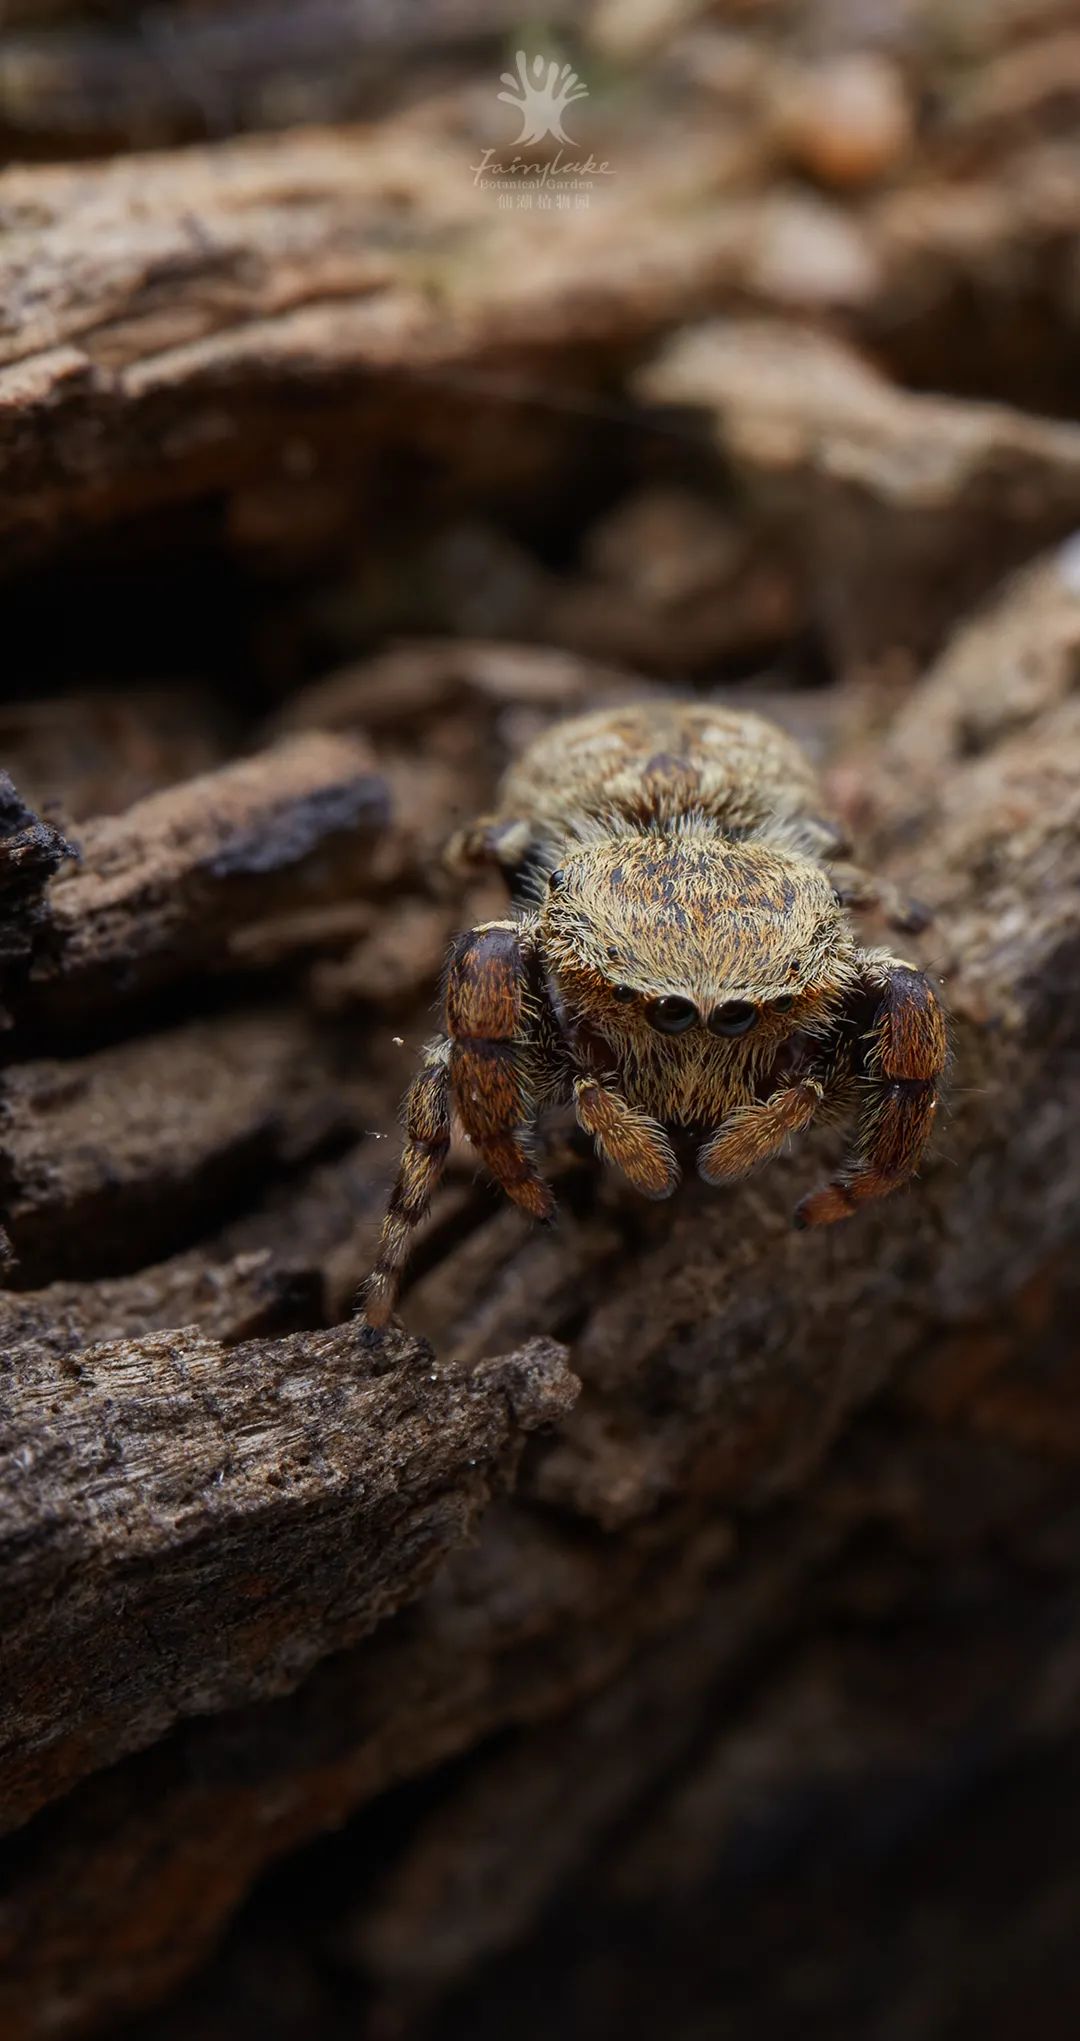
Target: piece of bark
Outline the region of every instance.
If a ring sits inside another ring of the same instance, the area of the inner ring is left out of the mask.
[[[275,1172],[286,1172],[332,1141],[340,1142],[360,1131],[364,1103],[343,1081],[337,1053],[301,1015],[272,1010],[229,1014],[128,1041],[75,1060],[53,1059],[15,1064],[0,1077],[0,1205],[16,1257],[14,1281],[31,1288],[55,1279],[122,1273],[204,1231]]]
[[[870,1841],[897,1800],[917,1823],[918,1781],[932,1778],[944,1795],[964,1774],[975,1739],[980,1770],[988,1775],[1027,1745],[1068,1731],[1078,1689],[1069,1644],[1048,1637],[1055,1618],[1069,1628],[1067,1583],[1046,1575],[1025,1608],[994,1541],[1021,1511],[1075,1546],[1067,1480],[1022,1445],[966,1446],[906,1423],[895,1413],[860,1420],[799,1503],[804,1552],[776,1524],[755,1527],[740,1560],[709,1585],[694,1619],[645,1649],[609,1689],[565,1719],[495,1746],[458,1774],[386,1871],[365,1857],[360,1823],[355,1859],[370,1875],[355,1901],[342,1891],[319,1942],[376,1987],[389,2032],[425,2031],[417,2016],[464,1987],[484,2003],[485,1960],[536,1933],[546,1914],[639,1904],[678,1914],[718,1875],[739,1882],[756,1840],[754,1879],[777,1874],[810,1806],[806,1852],[836,1855]],[[931,1611],[942,1573],[957,1580],[949,1633],[934,1635]],[[882,1679],[877,1645],[885,1609],[905,1641]],[[1011,1365],[1022,1359],[1031,1337],[1015,1324],[1004,1333]],[[995,1605],[1001,1632],[989,1649],[985,1631]],[[961,1585],[965,1559],[979,1584]],[[934,1795],[925,1815],[942,1812]]]
[[[1063,712],[1080,685],[1080,546],[1075,537],[1017,574],[951,636],[909,706],[902,706],[878,751],[879,773],[863,776],[873,801],[861,800],[854,768],[848,768],[841,784],[855,825],[869,829],[878,841],[915,844],[947,802],[953,772],[994,751],[1005,738]]]
[[[645,678],[629,668],[585,659],[563,647],[469,637],[402,640],[369,658],[341,668],[294,693],[277,716],[270,730],[320,729],[369,732],[380,740],[400,738],[404,730],[425,730],[454,711],[470,711],[470,732],[475,732],[475,718],[525,712],[551,719],[651,691]]]
[[[121,814],[93,819],[80,828],[80,865],[51,884],[34,932],[30,968],[14,974],[7,997],[27,1026],[78,1021],[186,976],[244,968],[249,944],[259,962],[259,931],[265,923],[293,916],[290,939],[273,953],[300,952],[320,942],[318,911],[352,897],[369,868],[372,841],[388,822],[388,794],[369,750],[356,739],[310,733],[148,796]],[[315,938],[305,932],[304,912],[315,910]]]
[[[358,617],[365,632],[408,635],[424,623],[435,639],[449,632],[458,644],[481,641],[543,646],[553,661],[574,653],[637,673],[670,676],[677,684],[692,672],[770,652],[804,620],[796,602],[797,578],[765,531],[746,520],[746,505],[728,499],[719,477],[706,487],[644,485],[588,526],[582,536],[580,566],[555,572],[500,530],[465,515],[427,534],[398,534],[395,551],[380,558],[367,546],[350,564],[334,613]],[[634,468],[689,436],[659,412],[638,412],[628,401],[620,435]]]
[[[676,686],[696,671],[712,676],[728,662],[761,662],[809,619],[799,571],[766,523],[753,518],[746,503],[720,506],[712,493],[653,488],[624,499],[587,534],[581,575],[560,578],[552,587],[545,610],[545,626],[564,642],[595,658],[620,660],[669,677]]]
[[[0,1352],[17,1365],[20,1347],[33,1348],[37,1356],[75,1354],[89,1346],[190,1325],[224,1345],[260,1335],[313,1328],[344,1316],[361,1275],[357,1243],[359,1228],[381,1211],[387,1194],[389,1165],[372,1137],[331,1161],[320,1162],[300,1175],[292,1168],[271,1184],[263,1202],[194,1247],[125,1276],[82,1281],[57,1281],[39,1290],[0,1290]],[[266,1172],[259,1171],[259,1189],[266,1192]]]
[[[259,1336],[315,1327],[325,1315],[321,1270],[277,1257],[268,1249],[254,1250],[210,1263],[202,1247],[129,1276],[86,1282],[56,1282],[36,1291],[0,1291],[0,1354],[17,1366],[21,1349],[55,1354],[78,1353],[96,1342],[136,1337],[147,1332],[191,1325],[224,1344]]]
[[[9,170],[0,184],[5,233],[0,403],[6,443],[5,546],[11,562],[113,515],[216,494],[310,487],[317,525],[345,481],[360,521],[384,457],[407,447],[432,458],[457,495],[500,477],[533,502],[539,477],[562,487],[582,466],[582,420],[649,337],[725,306],[841,316],[851,331],[873,335],[904,375],[929,381],[935,354],[950,348],[945,381],[960,389],[995,387],[1029,342],[1023,401],[1066,408],[1077,319],[1068,281],[1077,157],[1071,138],[1024,141],[985,179],[963,181],[928,157],[872,203],[848,206],[777,179],[767,131],[729,134],[708,98],[686,93],[646,103],[629,153],[625,125],[598,92],[591,145],[623,157],[588,211],[537,213],[528,221],[529,261],[521,261],[521,220],[508,220],[470,174],[482,147],[506,143],[490,101],[466,92],[354,129],[311,131],[89,165]]]
[[[629,1747],[601,1740],[599,1703],[546,1742],[521,1739],[501,1770],[505,1794],[495,1827],[483,1788],[495,1789],[499,1758],[459,1790],[448,1821],[436,1808],[400,1870],[379,1945],[360,1943],[367,1962],[352,2009],[375,1977],[384,2033],[497,2034],[500,2008],[519,2006],[530,2038],[550,2031],[541,2008],[556,1977],[561,2027],[583,2040],[602,2022],[643,2041],[662,1999],[669,2032],[699,2033],[701,2004],[721,2011],[710,2032],[789,2035],[806,2027],[847,2035],[901,2032],[1019,2035],[1032,2008],[1013,1980],[1031,1965],[1051,2032],[1067,2032],[1076,2006],[1071,1870],[1077,1830],[1074,1665],[1061,1635],[1075,1620],[1066,1583],[1043,1572],[1027,1599],[992,1546],[972,1551],[966,1564],[930,1538],[921,1570],[900,1536],[885,1534],[871,1556],[852,1548],[808,1585],[803,1625],[777,1623],[774,1654],[734,1682],[726,1675],[717,1632],[725,1601],[709,1596],[698,1622],[629,1674],[607,1700],[611,1717],[625,1710]],[[595,1757],[578,1816],[571,1790],[481,1903],[499,1832],[512,1831],[546,1776],[572,1784],[593,1738]],[[529,1933],[503,1963],[484,1969],[485,1929],[496,1946],[517,1904]],[[1039,1873],[1016,1880],[1017,1842],[1027,1834]],[[334,1923],[313,1938],[316,1957],[340,1952]],[[998,1924],[1004,1946],[987,1948],[987,1914]],[[942,1576],[951,1582],[947,1619],[938,1600]],[[167,2041],[185,2033],[181,2021],[165,2025]],[[374,1867],[359,1835],[355,1859]],[[437,2003],[423,2020],[425,1983]],[[1056,1770],[1061,1802],[1045,1789]],[[243,2032],[243,1995],[231,2004]],[[1003,1992],[1004,2018],[987,2014]],[[1063,1495],[1049,1513],[1065,1522]],[[1043,1977],[1052,1950],[1058,1976]]]
[[[46,922],[45,892],[50,879],[76,851],[55,826],[38,818],[22,801],[6,772],[0,771],[0,1032],[11,1028],[14,1019],[6,998],[11,988],[24,979]],[[0,1226],[0,1269],[7,1266],[10,1250],[6,1235]]]
[[[421,1601],[367,1642],[329,1658],[292,1697],[181,1728],[162,1744],[87,1782],[7,1844],[10,1878],[0,1916],[0,2012],[15,2041],[37,2032],[42,2008],[65,2031],[100,2023],[161,1993],[207,1947],[269,1856],[307,1839],[389,1784],[438,1764],[510,1723],[535,1721],[567,1707],[611,1678],[639,1643],[688,1615],[700,1600],[703,1581],[727,1550],[729,1532],[713,1524],[635,1545],[586,1541],[575,1531],[496,1504],[486,1518],[476,1547],[454,1554]],[[108,1869],[85,1843],[94,1834],[108,1850]],[[148,1929],[132,1951],[133,1910]],[[148,1890],[156,1892],[152,1925],[143,1911]],[[76,1947],[85,1935],[94,1961],[81,1961]],[[771,1606],[776,1572],[771,1567],[764,1597]],[[753,1588],[745,1620],[753,1624]]]
[[[880,351],[897,377],[918,387],[1003,399],[1036,412],[1074,410],[1076,307],[1069,297],[1067,256],[1073,211],[1070,199],[1080,168],[1074,124],[1064,138],[1034,134],[1013,150],[999,143],[990,176],[927,175],[924,170],[872,202],[863,215],[863,225],[888,284],[863,306],[859,332]]]
[[[335,1329],[227,1348],[189,1329],[85,1349],[76,1359],[22,1351],[4,1378],[5,1699],[0,1769],[5,1830],[65,1781],[161,1737],[178,1716],[218,1712],[256,1695],[288,1692],[317,1659],[353,1640],[418,1593],[511,1469],[524,1432],[564,1415],[576,1389],[562,1350],[545,1340],[471,1371],[441,1362],[405,1334],[380,1342],[356,1320]]]
[[[825,1884],[846,1919],[869,1881],[901,1909],[904,1942],[925,1927],[925,1874],[904,1865],[954,1847],[956,1823],[968,1799],[993,1815],[1008,1768],[1046,1754],[1060,1772],[1076,1715],[1076,1463],[1020,1419],[1023,1397],[1047,1392],[1059,1425],[1069,1417],[1071,1278],[1060,1269],[967,1339],[970,1354],[989,1348],[993,1383],[962,1365],[948,1338],[917,1354],[877,1410],[862,1414],[794,1505],[741,1525],[734,1553],[717,1519],[714,1576],[700,1583],[689,1623],[668,1607],[660,1644],[647,1643],[598,1697],[510,1739],[504,1736],[410,1795],[388,1800],[272,1879],[189,1992],[138,2032],[171,2041],[240,2031],[293,2041],[319,2024],[297,1971],[332,1972],[341,2031],[360,2015],[381,2035],[503,2031],[506,2004],[536,2006],[537,2034],[550,2024],[552,1977],[572,1998],[583,2041],[597,2029],[596,1952],[616,1948],[618,2027],[632,2026],[639,1967],[687,1977],[689,2033],[697,2032],[701,1967],[678,1949],[679,1924],[698,1911],[706,1947],[722,1935],[729,1965],[748,1934],[775,1945],[778,1898]],[[826,2000],[849,1982],[842,1950],[814,1907],[795,1940]],[[1048,1889],[1053,1917],[1068,1924],[1075,1823],[1068,1823]],[[1003,1898],[1013,1919],[1016,1858],[1005,1823]],[[775,1997],[759,1949],[746,1967],[765,2009]],[[1000,1410],[1013,1395],[1012,1421],[984,1431],[987,1396],[994,1386]],[[727,2006],[737,1983],[719,1979],[709,2001]],[[280,1954],[290,1986],[280,2001],[274,1983]],[[942,1961],[940,1985],[957,1988],[956,1964]],[[949,1400],[932,1404],[925,1393],[951,1379]],[[1040,1948],[1036,1908],[1022,1930]],[[344,1997],[343,1966],[357,1973],[355,1993]],[[493,1973],[490,1959],[520,1944]]]
[[[446,178],[443,145],[391,122],[385,131],[314,134],[88,167],[7,172],[0,200],[9,222],[0,406],[13,423],[9,539],[40,540],[42,512],[81,520],[237,482],[250,473],[287,475],[291,464],[333,471],[333,446],[347,421],[354,465],[357,425],[376,423],[365,395],[373,372],[382,378],[473,355],[468,304],[449,320],[432,291],[433,239],[450,230],[441,265],[462,277],[457,235],[470,214],[481,212],[468,181]],[[84,266],[88,236],[96,250],[92,279]]]
[[[939,110],[939,133],[969,175],[974,165],[985,171],[992,170],[995,154],[1021,143],[1034,131],[1043,137],[1073,134],[1080,103],[1080,40],[1072,20],[1063,9],[1060,25],[1049,19],[1045,27],[1058,29],[994,54],[971,71]]]
[[[718,450],[755,500],[759,518],[798,564],[804,602],[842,662],[864,659],[898,644],[923,653],[937,642],[945,625],[1037,547],[1080,525],[1080,425],[1030,417],[1004,407],[912,394],[898,389],[851,350],[822,334],[790,324],[729,320],[684,332],[640,375],[637,387],[654,402],[691,408],[711,422]]]
[[[10,441],[4,514],[8,559],[55,544],[68,532],[113,515],[277,479],[373,478],[379,456],[403,444],[432,452],[459,494],[468,478],[511,481],[524,499],[579,460],[591,392],[618,375],[641,343],[685,320],[732,302],[900,324],[915,236],[909,219],[864,218],[808,193],[733,180],[703,137],[700,164],[684,161],[685,130],[650,129],[632,166],[588,211],[540,213],[529,222],[529,262],[521,262],[520,222],[506,219],[468,173],[479,143],[437,108],[430,119],[391,118],[366,130],[313,132],[91,165],[10,170],[0,181],[0,205],[9,224],[1,286],[8,314],[0,336],[0,409]],[[1012,214],[1005,200],[990,236],[993,248],[1065,234],[1062,214],[1032,168]],[[944,222],[924,206],[919,254],[951,281],[960,261],[946,196]],[[710,203],[688,208],[687,185],[695,169]]]
[[[0,772],[0,941],[0,1027],[11,1026],[11,1014],[2,997],[10,981],[25,973],[44,920],[43,898],[48,881],[76,851],[52,824],[41,821],[23,802],[6,772]]]
[[[623,1709],[646,1745],[637,1757],[615,1738],[610,1764],[598,1752],[591,1789],[563,1811],[566,1857],[600,1833],[620,1797],[642,1786],[645,1815],[665,1813],[648,1788],[654,1765],[677,1757],[684,1730],[691,1761],[718,1763],[729,1735],[736,1795],[745,1775],[745,1724],[783,1702],[792,1643],[797,1669],[806,1638],[864,1625],[871,1643],[855,1660],[871,1688],[895,1694],[900,1733],[918,1743],[924,1719],[962,1782],[974,1735],[989,1758],[1013,1739],[1069,1720],[1075,1686],[1065,1554],[1076,1546],[1072,1472],[1013,1442],[975,1447],[868,1414],[794,1506],[744,1528],[733,1567],[730,1527],[713,1513],[658,1518],[643,1536],[591,1542],[516,1508],[490,1514],[476,1550],[458,1555],[405,1622],[322,1668],[293,1700],[198,1729],[96,1782],[30,1829],[12,1861],[16,1877],[5,1913],[6,2009],[14,2035],[35,2034],[43,2001],[63,2028],[107,2025],[110,2010],[159,1990],[250,1876],[271,1804],[278,1846],[340,1821],[342,1809],[481,1740],[495,1726],[563,1716],[561,1767],[572,1767],[586,1725],[570,1709],[660,1632],[660,1653],[596,1708],[597,1731]],[[558,1868],[561,1842],[542,1833],[534,1852],[514,1862],[493,1909],[470,1906],[471,1886],[434,1893],[419,1934],[453,1933],[457,1898],[467,1910],[456,1931],[488,1947],[543,1899],[545,1869]],[[344,1921],[341,1935],[405,2001],[453,1976],[453,1950],[436,1942],[408,1976],[388,1937],[367,1944],[357,1921]],[[355,1866],[383,1871],[394,1821],[365,1856],[363,1832],[328,1890],[322,1928],[332,1938]],[[883,1670],[874,1642],[894,1601],[899,1635],[911,1638],[899,1664]],[[148,1876],[164,1910],[132,1953],[131,1914],[144,1906]],[[188,1873],[175,1861],[166,1887],[155,1855],[163,1833],[182,1838]],[[555,1739],[542,1732],[535,1792],[550,1792]],[[1029,1328],[1018,1322],[1012,1354],[1039,1369]],[[94,1944],[94,1965],[71,1963],[71,1928]],[[691,1796],[683,1818],[699,1854],[710,1851],[710,1828],[694,1828]],[[997,1639],[992,1661],[972,1671],[970,1659],[989,1634]],[[792,1769],[784,1744],[775,1751],[777,1793]],[[617,1879],[627,1831],[618,1819],[611,1875]],[[956,1568],[944,1636],[938,1596]],[[197,1843],[226,1822],[227,1851]],[[767,1790],[769,1752],[761,1747],[759,1791]],[[655,1739],[648,1735],[649,1707],[660,1710]],[[97,1851],[97,1874],[84,1858],[88,1839]],[[998,1694],[990,1743],[985,1712]]]
[[[320,1010],[335,1014],[375,1003],[386,1005],[414,1000],[423,993],[432,994],[461,918],[452,904],[405,897],[394,908],[392,918],[354,947],[340,962],[326,962],[316,966],[311,975],[312,995]]]
[[[0,774],[0,889],[7,913],[27,898],[39,894],[47,881],[75,851],[52,825],[42,822],[28,809],[6,773]]]
[[[402,2017],[467,1979],[483,1959],[514,1943],[620,1818],[669,1774],[702,1734],[702,1716],[720,1682],[766,1630],[783,1622],[783,1607],[823,1562],[825,1539],[800,1554],[772,1552],[750,1587],[726,1573],[719,1522],[715,1559],[722,1585],[712,1588],[689,1630],[678,1629],[647,1650],[620,1679],[578,1710],[572,1724],[548,1723],[483,1757],[425,1822],[417,1839],[331,1938],[338,1958],[373,1976]]]
[[[201,688],[148,687],[128,693],[105,690],[0,705],[0,753],[27,806],[67,825],[82,823],[87,817],[118,813],[158,789],[221,764],[235,734],[227,708]]]

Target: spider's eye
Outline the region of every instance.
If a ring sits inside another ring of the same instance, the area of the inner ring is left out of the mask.
[[[672,995],[655,1000],[647,1010],[647,1017],[651,1025],[661,1032],[672,1035],[684,1032],[696,1024],[699,1018],[698,1012],[693,1002],[683,997]]]
[[[565,886],[566,880],[565,872],[561,869],[556,869],[551,872],[548,879],[548,890],[553,893],[559,891]]]
[[[771,1002],[772,1010],[779,1013],[785,1013],[790,1010],[794,1003],[794,995],[785,995],[775,999]]]
[[[617,1001],[624,1002],[631,1000],[635,997],[634,988],[625,984],[617,984],[612,987],[612,995]]]
[[[741,1036],[753,1028],[759,1017],[758,1009],[751,1003],[743,1001],[731,1001],[718,1006],[709,1017],[709,1031],[719,1036],[732,1037]]]

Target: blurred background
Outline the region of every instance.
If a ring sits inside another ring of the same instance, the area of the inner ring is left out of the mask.
[[[965,1026],[1015,1045],[1025,1084],[1059,1086],[1053,1165],[1025,1178],[1016,1267],[969,1281],[963,1208],[994,1210],[988,1133],[1002,1072],[961,1046],[958,1106],[927,1201],[841,1334],[817,1312],[821,1373],[775,1418],[754,1375],[787,1181],[751,1209],[737,1383],[670,1262],[644,1261],[655,1305],[612,1303],[670,1224],[568,1174],[569,1232],[531,1245],[459,1157],[417,1262],[404,1316],[440,1352],[476,1360],[541,1331],[568,1341],[586,1396],[569,1448],[530,1442],[519,1487],[433,1587],[359,1643],[340,1610],[326,1616],[315,1667],[192,1702],[194,1721],[83,1749],[54,1783],[45,1760],[1,1859],[9,2032],[169,2041],[549,2041],[716,2041],[1058,2041],[1080,2022],[1080,1580],[1073,1200],[1065,1153],[1076,968],[1066,806],[1080,763],[1080,14],[1074,0],[606,0],[529,10],[497,0],[0,0],[0,762],[13,785],[2,833],[43,826],[83,846],[83,876],[0,959],[7,1018],[0,1179],[11,1253],[0,1323],[11,1361],[192,1322],[229,1344],[337,1324],[365,1267],[393,1156],[396,1102],[430,1022],[447,940],[501,897],[446,877],[439,847],[490,795],[505,761],[559,714],[672,688],[752,704],[792,728],[823,767],[833,805],[943,916],[925,951]],[[1052,812],[1061,836],[1014,881],[1009,942],[1052,900],[1045,970],[1062,997],[1013,1008],[999,974],[1036,984],[1024,954],[963,980],[963,930],[987,941],[1015,833]],[[186,835],[237,800],[248,847],[242,890],[220,845],[184,865]],[[991,780],[1000,746],[1043,742],[1037,796]],[[250,758],[267,779],[254,822],[230,778]],[[287,852],[251,852],[258,831],[303,812]],[[828,1359],[843,1337],[860,1351],[834,1397]],[[806,1263],[776,1278],[797,1325]],[[183,903],[165,930],[143,931],[171,885]],[[293,1549],[285,1505],[263,1588]]]

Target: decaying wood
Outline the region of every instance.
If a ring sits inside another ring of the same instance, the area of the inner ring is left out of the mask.
[[[657,134],[588,212],[530,220],[528,263],[520,261],[520,222],[501,214],[469,174],[479,145],[456,127],[398,116],[368,129],[314,132],[89,165],[8,170],[0,182],[7,231],[0,271],[0,415],[5,437],[4,535],[9,560],[54,544],[58,531],[181,498],[237,489],[250,477],[331,484],[344,470],[354,488],[375,474],[380,450],[410,442],[488,481],[516,472],[520,487],[573,466],[575,413],[583,395],[622,366],[632,349],[689,317],[742,302],[785,312],[835,310],[885,343],[912,327],[913,261],[935,270],[941,304],[1023,261],[1052,269],[1067,253],[1077,155],[1068,140],[1020,151],[983,209],[949,187],[888,192],[864,220],[826,199],[732,175],[725,140],[695,165],[704,192],[724,188],[725,204],[687,208],[681,129]],[[519,420],[513,437],[476,433],[477,408],[495,403]],[[520,419],[540,394],[541,429],[529,437]]]
[[[41,1797],[106,1759],[160,1738],[179,1715],[215,1713],[255,1694],[288,1691],[315,1662],[412,1598],[470,1526],[527,1430],[563,1415],[576,1388],[560,1350],[542,1341],[472,1372],[442,1364],[406,1336],[377,1347],[357,1324],[225,1349],[199,1334],[171,1332],[87,1349],[58,1363],[23,1347],[4,1384],[6,1659],[15,1706],[3,1725],[4,1824],[22,1821]],[[46,1399],[64,1435],[51,1442],[39,1430]],[[277,1534],[283,1518],[291,1525],[289,1562]]]
[[[24,970],[31,955],[41,916],[41,899],[46,883],[72,853],[72,847],[55,827],[41,820],[23,801],[6,773],[0,773],[0,896],[6,908],[0,944],[0,990],[8,973]],[[0,1022],[9,1018],[0,1005]]]
[[[255,1248],[211,1261],[201,1246],[130,1276],[86,1281],[57,1281],[37,1290],[7,1292],[0,1299],[0,1348],[16,1366],[23,1346],[36,1352],[77,1353],[95,1342],[194,1324],[225,1344],[264,1334],[301,1329],[324,1315],[321,1270],[294,1257],[276,1256],[267,1248]]]
[[[0,753],[25,802],[72,827],[87,817],[119,813],[154,791],[221,764],[237,737],[236,724],[227,704],[213,699],[206,688],[146,687],[135,696],[107,690],[0,705]]]
[[[824,590],[829,612],[820,619],[841,658],[854,660],[900,643],[918,652],[935,646],[944,625],[1019,558],[1029,558],[1047,539],[1080,525],[1080,427],[992,406],[903,392],[846,347],[794,322],[734,321],[684,331],[640,379],[643,395],[657,402],[690,407],[708,417],[721,454],[759,503],[762,520],[785,537],[806,591],[802,606],[810,612]]]
[[[36,1023],[76,1014],[80,1019],[129,997],[197,973],[242,969],[249,958],[301,952],[312,943],[304,913],[315,909],[315,945],[323,935],[317,910],[352,896],[368,868],[371,840],[388,821],[388,796],[369,752],[359,742],[312,733],[147,797],[119,815],[92,820],[78,834],[79,862],[50,888],[45,915],[34,927],[29,968],[15,973],[5,995],[20,1017]]]
[[[17,907],[26,896],[38,896],[45,884],[72,851],[58,832],[29,811],[6,773],[0,779],[0,880],[10,910],[12,901]]]
[[[188,1325],[223,1343],[340,1320],[358,1280],[357,1239],[359,1230],[376,1215],[385,1196],[385,1172],[373,1143],[365,1140],[341,1156],[298,1173],[294,1168],[272,1183],[264,1202],[182,1252],[123,1277],[54,1281],[43,1288],[0,1292],[0,1348],[17,1367],[20,1347],[63,1356],[93,1345]]]
[[[369,1651],[346,1651],[327,1661],[293,1698],[205,1724],[197,1745],[186,1746],[193,1728],[84,1787],[13,1840],[20,1874],[5,1916],[3,2011],[17,2033],[35,2003],[77,1916],[98,1939],[93,1978],[65,1960],[64,2023],[76,2026],[158,1992],[208,1944],[267,1856],[259,1830],[269,1819],[273,1849],[300,1841],[382,1787],[460,1752],[498,1728],[557,1712],[613,1675],[636,1645],[698,1605],[704,1579],[726,1555],[729,1534],[715,1523],[681,1539],[596,1546],[575,1527],[495,1509],[479,1544],[443,1570],[429,1597],[377,1634]],[[114,1945],[114,1906],[130,1918],[130,1896],[146,1889],[153,1881],[158,1924],[135,1958]],[[746,1630],[763,1620],[782,1581],[774,1571],[768,1586],[747,1597]],[[101,1858],[92,1867],[79,1835],[110,1836],[109,1897],[105,1898]],[[151,1867],[161,1847],[163,1825],[188,1839],[157,1875]],[[228,1848],[204,1847],[207,1829],[221,1815],[228,1826]]]
[[[362,1103],[350,1093],[332,1045],[290,1012],[234,1013],[102,1049],[75,1062],[53,1059],[16,1064],[0,1080],[0,1198],[20,1286],[138,1267],[229,1207],[254,1170],[284,1172],[324,1146],[358,1133]]]

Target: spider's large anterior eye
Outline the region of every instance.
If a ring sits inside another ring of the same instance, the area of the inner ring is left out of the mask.
[[[694,1003],[683,997],[672,995],[655,1000],[647,1009],[647,1018],[653,1027],[666,1034],[680,1034],[695,1025],[700,1017]]]
[[[758,1010],[752,1003],[741,1001],[729,1001],[717,1007],[710,1016],[708,1024],[710,1032],[720,1036],[731,1037],[741,1036],[753,1028],[759,1017]]]

